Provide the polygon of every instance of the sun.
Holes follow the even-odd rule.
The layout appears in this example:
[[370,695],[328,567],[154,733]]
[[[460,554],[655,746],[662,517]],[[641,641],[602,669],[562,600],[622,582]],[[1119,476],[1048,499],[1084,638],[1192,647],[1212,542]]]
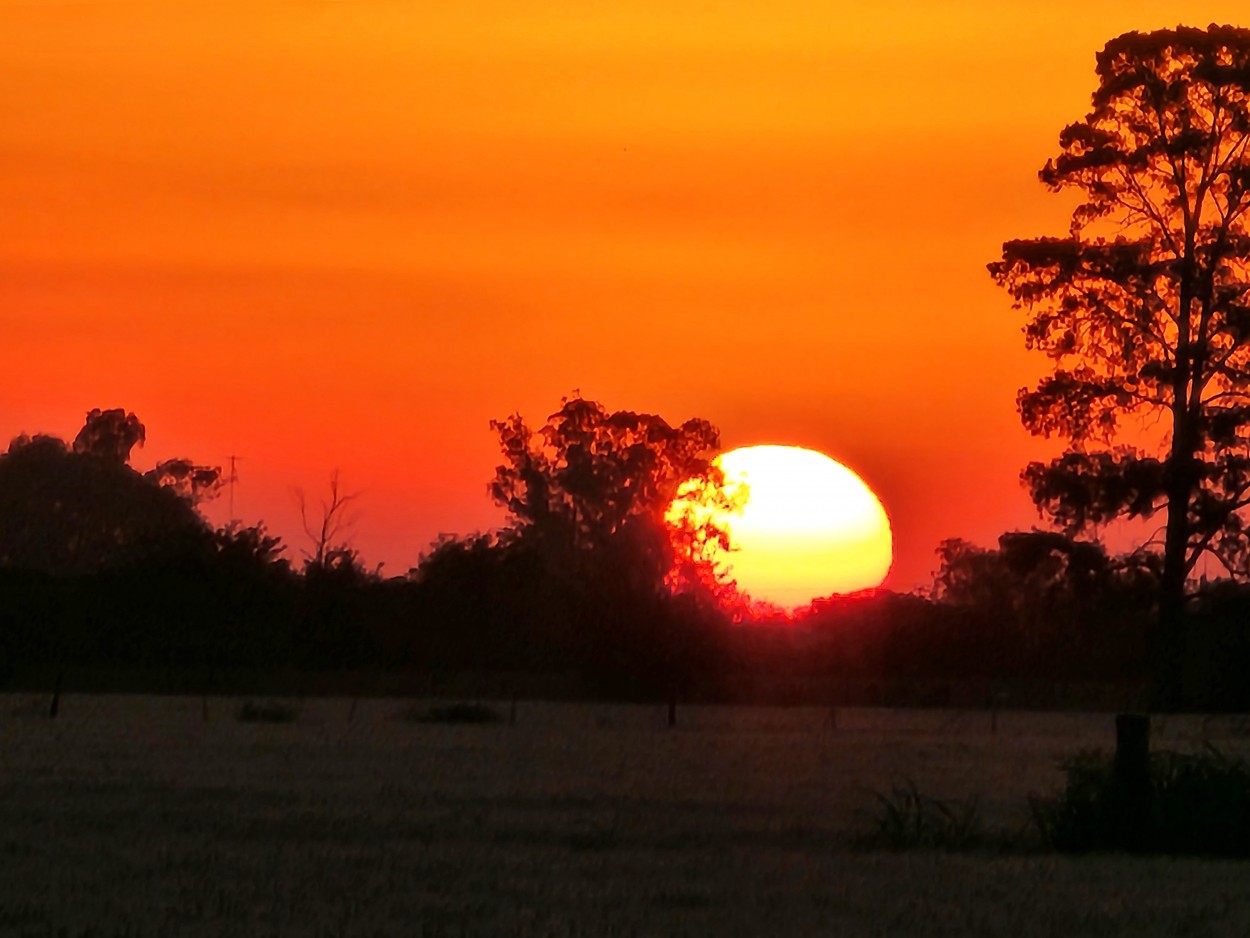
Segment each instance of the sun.
[[828,595],[852,593],[882,585],[893,559],[891,525],[879,498],[854,472],[820,452],[793,446],[763,445],[736,449],[720,456],[718,462],[725,476],[724,492],[740,502],[740,511],[712,510],[704,513],[728,531],[731,550],[721,559],[740,590],[753,598],[791,610]]

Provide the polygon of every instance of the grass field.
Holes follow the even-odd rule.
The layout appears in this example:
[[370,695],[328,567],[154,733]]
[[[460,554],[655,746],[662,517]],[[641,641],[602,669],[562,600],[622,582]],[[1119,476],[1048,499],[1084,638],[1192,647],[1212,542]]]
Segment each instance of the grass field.
[[[1112,856],[1070,858],[1028,851],[894,852],[863,847],[878,793],[907,778],[934,798],[976,798],[987,825],[1010,832],[1028,825],[1027,795],[1059,787],[1058,760],[1080,748],[1113,747],[1111,715],[1001,713],[994,733],[986,712],[841,710],[832,729],[827,710],[685,707],[669,730],[663,707],[519,704],[516,725],[437,725],[404,719],[411,702],[362,699],[353,714],[348,700],[304,700],[293,723],[239,722],[240,700],[210,699],[204,721],[199,697],[68,696],[55,720],[46,717],[46,699],[0,695],[0,936],[445,936],[842,935],[939,936],[1245,936],[1250,934],[1250,863]],[[1154,727],[1156,746],[1186,749],[1208,740],[1235,754],[1250,751],[1250,727],[1236,718],[1176,717]]]

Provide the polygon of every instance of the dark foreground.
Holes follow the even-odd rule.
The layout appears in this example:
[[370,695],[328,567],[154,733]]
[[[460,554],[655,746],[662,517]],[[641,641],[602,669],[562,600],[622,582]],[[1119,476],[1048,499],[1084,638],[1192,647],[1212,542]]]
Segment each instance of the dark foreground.
[[[1112,856],[1072,858],[1026,852],[890,852],[861,846],[879,793],[906,777],[937,798],[977,797],[985,822],[1007,832],[1028,825],[1027,793],[1051,791],[1061,783],[1056,762],[1077,749],[1113,746],[1112,719],[1106,715],[1001,713],[994,733],[984,712],[844,710],[832,729],[827,710],[688,708],[670,731],[662,708],[520,704],[515,725],[433,725],[411,721],[406,701],[305,701],[293,723],[239,723],[240,700],[210,699],[205,721],[200,698],[67,696],[57,720],[48,720],[39,698],[0,696],[0,936],[577,936],[690,935],[1106,936],[1246,935],[1250,930],[1249,863]],[[1155,732],[1160,744],[1182,749],[1210,739],[1231,752],[1250,749],[1243,720],[1173,717]]]

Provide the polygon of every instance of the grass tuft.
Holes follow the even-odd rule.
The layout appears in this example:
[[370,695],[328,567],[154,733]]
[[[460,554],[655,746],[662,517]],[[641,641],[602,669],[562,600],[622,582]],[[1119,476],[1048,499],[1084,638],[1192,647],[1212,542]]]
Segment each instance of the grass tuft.
[[874,792],[878,810],[874,817],[874,829],[867,839],[870,846],[898,849],[918,848],[944,850],[964,850],[982,846],[986,841],[977,798],[942,800],[923,795],[913,781],[909,779],[893,787],[889,795]]

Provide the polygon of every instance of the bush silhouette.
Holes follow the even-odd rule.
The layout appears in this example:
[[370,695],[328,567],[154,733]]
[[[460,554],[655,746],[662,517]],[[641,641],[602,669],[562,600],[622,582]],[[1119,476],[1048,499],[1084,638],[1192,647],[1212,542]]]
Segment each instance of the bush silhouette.
[[499,723],[503,721],[502,715],[494,709],[483,704],[459,702],[430,708],[426,710],[404,714],[406,718],[414,722],[423,723],[452,724],[486,724]]
[[1150,767],[1151,807],[1148,830],[1133,832],[1133,843],[1126,843],[1120,821],[1122,809],[1113,780],[1112,758],[1098,752],[1082,752],[1063,762],[1067,785],[1056,798],[1031,798],[1033,818],[1045,843],[1064,852],[1084,852],[1129,849],[1152,853],[1240,857],[1250,857],[1250,770],[1242,760],[1233,758],[1210,746],[1198,753],[1159,752],[1152,754]]

